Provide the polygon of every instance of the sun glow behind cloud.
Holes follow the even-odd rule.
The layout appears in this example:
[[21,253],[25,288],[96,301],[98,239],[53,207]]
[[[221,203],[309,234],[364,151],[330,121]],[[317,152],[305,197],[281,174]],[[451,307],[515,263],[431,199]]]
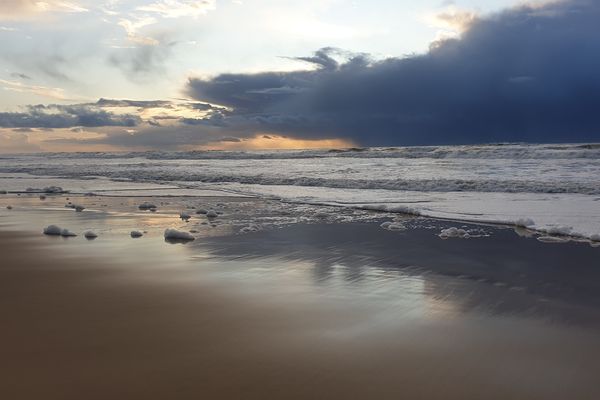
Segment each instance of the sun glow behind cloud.
[[277,135],[256,135],[255,137],[244,139],[234,139],[236,138],[222,140],[218,142],[203,146],[192,147],[195,149],[212,150],[265,150],[294,149],[336,149],[357,147],[352,141],[344,139],[321,139],[307,140],[291,138]]

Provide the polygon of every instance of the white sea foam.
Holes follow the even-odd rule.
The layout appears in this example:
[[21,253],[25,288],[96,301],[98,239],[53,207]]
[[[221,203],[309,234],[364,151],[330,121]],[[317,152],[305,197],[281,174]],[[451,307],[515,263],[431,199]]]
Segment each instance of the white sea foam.
[[525,228],[530,227],[535,225],[535,223],[532,218],[528,218],[524,217],[526,218],[520,218],[516,220],[514,224],[519,227],[523,227]]
[[544,243],[565,243],[569,242],[569,239],[564,237],[556,236],[540,236],[536,238],[538,239],[537,240]]
[[44,227],[43,233],[46,235],[56,236],[71,237],[77,236],[78,235],[65,228],[62,228],[56,225],[50,225],[45,228]]
[[72,233],[69,229],[63,228],[61,232],[61,236],[66,237],[73,237],[77,236],[77,234],[73,232]]
[[44,227],[43,233],[47,235],[51,235],[60,236],[62,233],[63,229],[56,225],[50,225],[45,228]]
[[87,231],[85,232],[84,233],[84,237],[87,239],[94,239],[98,237],[98,236],[95,232],[91,231]]
[[471,236],[468,231],[464,229],[453,227],[445,229],[444,229],[440,232],[439,236],[444,239],[453,238],[459,238],[466,239],[471,237]]
[[381,228],[392,231],[398,231],[405,230],[407,229],[405,225],[399,222],[395,222],[387,221],[379,225],[382,227]]

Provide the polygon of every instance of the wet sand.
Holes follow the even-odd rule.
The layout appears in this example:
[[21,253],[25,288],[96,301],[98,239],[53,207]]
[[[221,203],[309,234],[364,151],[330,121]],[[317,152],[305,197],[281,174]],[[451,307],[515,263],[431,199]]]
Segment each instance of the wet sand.
[[[48,238],[32,228],[31,232],[14,229],[19,218],[33,228],[39,214],[12,214],[11,224],[0,231],[0,319],[0,398],[13,399],[198,399],[337,399],[599,399],[600,337],[595,258],[600,250],[576,243],[552,245],[518,237],[510,231],[498,231],[489,239],[443,241],[425,228],[392,233],[381,229],[378,223],[299,225],[232,237],[209,236],[186,245],[170,245],[151,233],[141,241],[120,237],[124,229],[116,216],[105,217],[112,229],[95,241]],[[71,223],[90,216],[45,210],[44,220],[65,218]],[[572,260],[572,276],[565,269]]]

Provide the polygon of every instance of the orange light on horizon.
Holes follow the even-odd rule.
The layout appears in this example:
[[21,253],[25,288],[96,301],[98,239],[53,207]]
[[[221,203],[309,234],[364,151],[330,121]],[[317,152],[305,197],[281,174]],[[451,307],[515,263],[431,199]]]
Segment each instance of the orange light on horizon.
[[356,147],[356,144],[350,140],[344,139],[299,139],[273,135],[258,135],[252,138],[229,142],[225,141],[216,142],[210,145],[194,147],[195,149],[208,150],[275,150],[312,149],[335,148],[345,148]]
[[[56,129],[49,132],[36,129],[26,135],[24,134],[0,129],[0,153],[5,152],[93,152],[97,151],[112,152],[147,151],[156,150],[153,146],[144,145],[142,139],[137,146],[125,146],[117,144],[103,143],[101,140],[111,135],[106,132],[89,131],[84,129],[79,130],[67,129]],[[206,150],[238,151],[251,150],[289,150],[312,149],[337,149],[358,147],[356,143],[350,140],[341,138],[321,139],[303,139],[287,137],[273,134],[258,134],[253,137],[247,138],[239,138],[223,139],[202,145],[176,145],[168,149],[175,151]],[[135,131],[128,134],[135,134]]]

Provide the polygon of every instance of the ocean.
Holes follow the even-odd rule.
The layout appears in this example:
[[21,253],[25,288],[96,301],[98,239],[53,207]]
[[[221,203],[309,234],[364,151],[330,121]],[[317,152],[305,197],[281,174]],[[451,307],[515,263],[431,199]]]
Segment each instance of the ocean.
[[92,192],[107,195],[130,194],[192,195],[198,191],[227,194],[241,194],[317,206],[322,205],[413,214],[453,220],[517,225],[554,235],[564,235],[600,240],[600,144],[493,144],[489,145],[376,148],[340,150],[222,151],[98,153],[50,153],[0,156],[0,190],[17,191],[39,191],[53,184],[76,193]]

